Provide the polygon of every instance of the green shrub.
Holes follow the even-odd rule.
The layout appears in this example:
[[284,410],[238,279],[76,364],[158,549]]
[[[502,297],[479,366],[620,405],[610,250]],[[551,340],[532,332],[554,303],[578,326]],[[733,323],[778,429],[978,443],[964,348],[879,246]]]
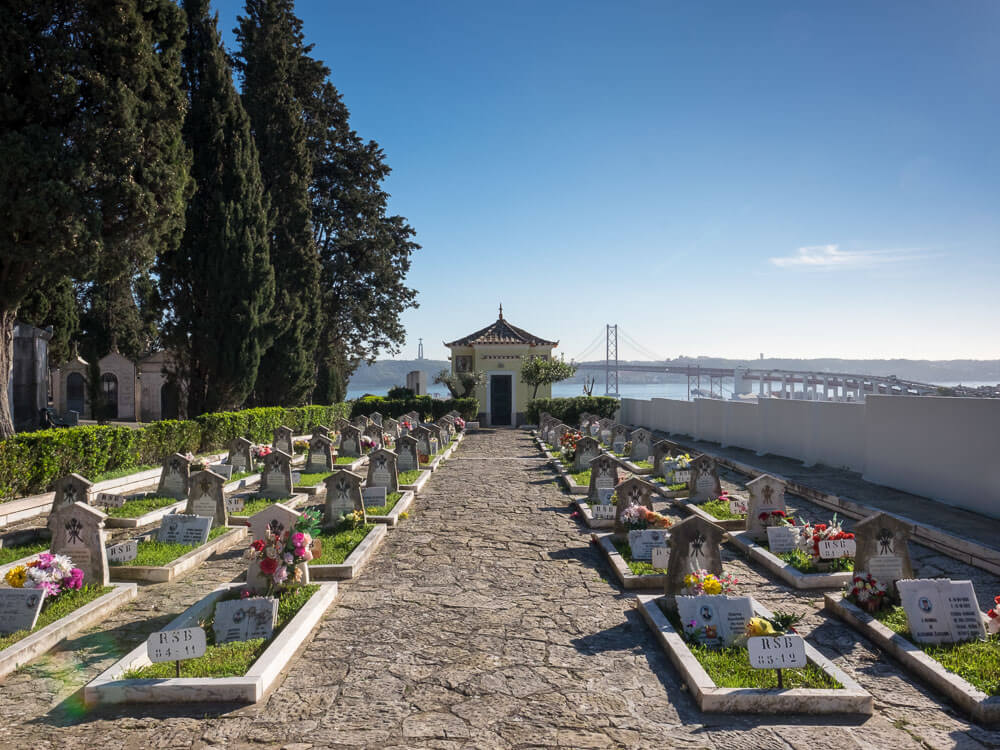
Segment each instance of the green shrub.
[[564,423],[571,426],[578,426],[581,413],[589,412],[603,418],[613,418],[620,405],[617,399],[610,397],[595,397],[579,396],[581,397],[563,398],[537,399],[529,401],[527,408],[527,419],[529,423],[538,424],[540,413],[547,412]]
[[418,411],[422,418],[430,416],[434,421],[453,410],[458,411],[465,420],[474,420],[479,410],[479,403],[475,398],[449,399],[435,399],[429,396],[415,396],[407,399],[392,399],[381,397],[370,397],[353,403],[350,416],[355,417],[361,415],[367,416],[377,411],[384,416],[398,418],[409,411]]

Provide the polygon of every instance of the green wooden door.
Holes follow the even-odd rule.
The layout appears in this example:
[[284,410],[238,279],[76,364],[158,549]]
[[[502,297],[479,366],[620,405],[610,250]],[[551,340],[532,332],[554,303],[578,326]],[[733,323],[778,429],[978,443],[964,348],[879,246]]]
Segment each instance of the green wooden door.
[[512,422],[512,375],[492,375],[490,379],[490,408],[491,426],[510,426]]

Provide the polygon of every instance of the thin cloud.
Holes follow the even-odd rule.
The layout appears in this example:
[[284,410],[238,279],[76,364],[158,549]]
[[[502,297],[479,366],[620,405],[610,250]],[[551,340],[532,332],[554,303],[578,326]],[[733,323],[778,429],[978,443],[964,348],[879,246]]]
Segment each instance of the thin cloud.
[[923,258],[921,254],[906,250],[854,251],[842,251],[837,244],[803,247],[798,249],[795,255],[769,258],[770,263],[777,267],[820,271],[856,269],[904,262]]

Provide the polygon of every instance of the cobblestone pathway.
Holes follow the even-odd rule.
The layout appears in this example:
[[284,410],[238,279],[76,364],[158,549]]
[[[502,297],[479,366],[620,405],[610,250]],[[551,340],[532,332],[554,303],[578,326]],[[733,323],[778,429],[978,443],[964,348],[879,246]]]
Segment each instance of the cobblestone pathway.
[[627,597],[611,584],[609,571],[569,512],[566,495],[559,491],[527,433],[515,431],[484,432],[471,435],[433,478],[402,526],[392,532],[360,579],[342,585],[340,598],[279,689],[260,705],[235,710],[211,705],[171,709],[132,706],[102,713],[82,713],[72,693],[135,643],[218,582],[232,580],[242,566],[235,552],[221,556],[181,583],[143,588],[137,601],[100,627],[0,683],[0,748],[171,748],[175,747],[332,748],[810,748],[855,748],[1000,747],[1000,735],[966,722],[840,624],[816,612],[817,595],[796,596],[728,554],[727,562],[745,581],[742,587],[767,603],[810,612],[802,631],[876,695],[877,714],[869,719],[711,716],[699,713]]

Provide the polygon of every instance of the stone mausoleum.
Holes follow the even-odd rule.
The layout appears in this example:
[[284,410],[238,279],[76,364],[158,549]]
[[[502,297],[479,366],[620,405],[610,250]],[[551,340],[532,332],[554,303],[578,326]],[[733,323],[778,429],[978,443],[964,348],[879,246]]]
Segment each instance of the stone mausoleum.
[[[523,422],[533,388],[521,382],[520,372],[523,356],[538,356],[548,359],[559,342],[545,340],[511,324],[504,319],[501,304],[498,319],[489,326],[444,345],[451,350],[452,373],[483,371],[486,375],[486,382],[476,388],[475,395],[480,405],[479,422],[485,426],[515,426]],[[551,385],[539,387],[537,398],[551,398]]]

